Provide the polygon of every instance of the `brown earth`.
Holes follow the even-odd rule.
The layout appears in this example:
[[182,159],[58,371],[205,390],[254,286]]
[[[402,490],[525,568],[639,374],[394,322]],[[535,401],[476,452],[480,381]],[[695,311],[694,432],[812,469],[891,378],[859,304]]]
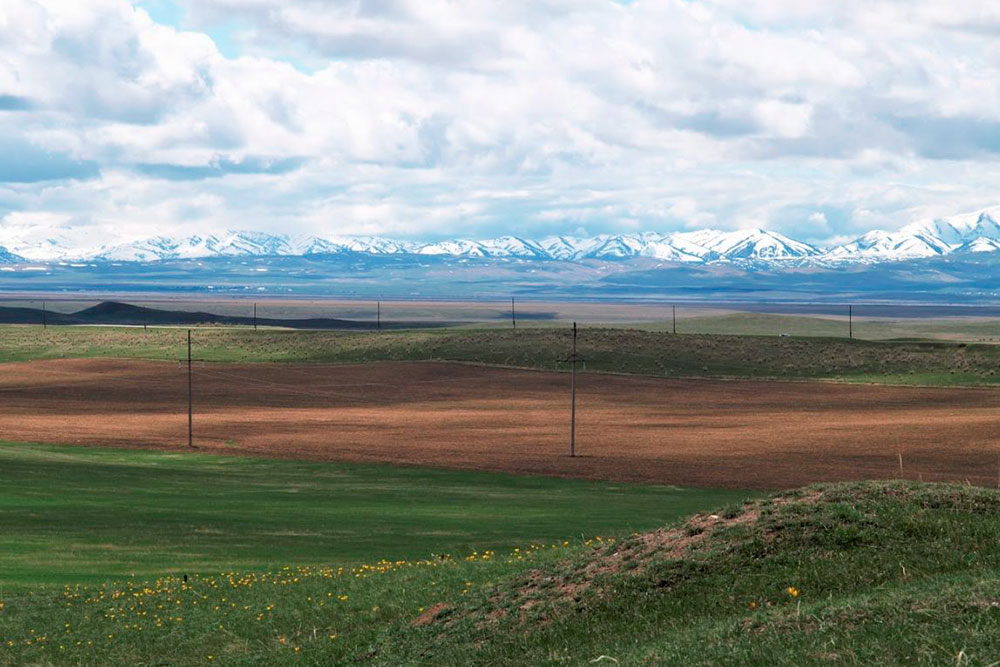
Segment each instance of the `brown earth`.
[[[440,363],[385,363],[361,365],[198,364],[194,367],[195,443],[203,451],[328,460],[409,464],[631,481],[739,488],[786,488],[813,482],[900,477],[900,453],[905,477],[995,485],[1000,474],[1000,390],[911,388],[823,383],[687,380],[583,374],[578,378],[577,458],[568,458],[569,375]],[[187,440],[186,367],[173,363],[120,360],[58,360],[0,364],[0,436],[1,440],[152,448],[185,449]]]

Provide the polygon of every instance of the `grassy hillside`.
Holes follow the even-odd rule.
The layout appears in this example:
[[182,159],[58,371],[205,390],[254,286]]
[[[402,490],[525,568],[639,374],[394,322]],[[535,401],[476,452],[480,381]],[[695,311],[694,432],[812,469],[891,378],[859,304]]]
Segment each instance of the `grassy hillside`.
[[[588,370],[679,376],[810,379],[814,378],[904,384],[1000,384],[1000,345],[935,342],[881,342],[809,337],[686,335],[630,329],[584,329],[579,334],[579,350]],[[228,329],[201,328],[194,331],[195,357],[208,361],[331,362],[440,359],[550,369],[566,369],[561,361],[571,349],[569,329],[475,330],[400,331],[383,333]],[[0,327],[0,361],[101,356],[177,360],[187,355],[184,329],[157,329],[62,327],[58,328]]]
[[0,664],[52,664],[401,665],[646,664],[687,665],[791,665],[850,664],[883,665],[994,665],[1000,650],[1000,554],[1000,492],[973,487],[895,482],[818,487],[728,507],[609,544],[606,540],[486,554],[481,551],[461,559],[373,563],[345,569],[278,569],[268,573],[239,573],[67,588],[62,592],[7,597],[0,613]]
[[[780,315],[764,313],[734,313],[698,315],[696,311],[687,311],[678,320],[678,332],[689,334],[775,336],[785,333],[795,336],[847,338],[849,330],[847,315],[839,316]],[[1000,322],[994,319],[962,317],[948,318],[884,318],[855,316],[853,322],[853,338],[864,340],[913,339],[934,339],[970,342],[1000,342]],[[670,331],[671,322],[662,322],[657,325],[638,325],[653,330]],[[877,306],[866,306],[865,310],[876,310]]]
[[748,494],[742,492],[612,484],[496,474],[378,466],[296,462],[193,454],[111,450],[0,443],[0,591],[23,590],[43,585],[92,582],[123,576],[153,577],[169,574],[306,565],[331,566],[383,559],[420,558],[435,553],[463,554],[478,549],[503,550],[531,542],[569,539],[647,528],[668,519]]
[[735,665],[871,664],[994,664],[1000,652],[1000,548],[994,539],[999,528],[1000,492],[979,488],[894,482],[818,487],[746,503],[607,546],[593,548],[568,559],[530,569],[471,598],[448,601],[418,639],[400,645],[400,661],[412,660],[433,645],[437,664],[459,664],[467,660],[490,664],[585,663],[607,654],[622,664]]

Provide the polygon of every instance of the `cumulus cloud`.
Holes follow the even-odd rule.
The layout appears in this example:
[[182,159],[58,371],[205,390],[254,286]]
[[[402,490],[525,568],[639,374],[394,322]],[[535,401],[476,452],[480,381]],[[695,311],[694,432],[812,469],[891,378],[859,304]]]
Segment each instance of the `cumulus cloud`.
[[334,234],[383,234],[413,238],[590,232],[760,225],[813,241],[995,204],[1000,138],[1000,56],[994,46],[1000,13],[971,0],[850,0],[840,3],[806,3],[783,0],[635,1],[594,0],[475,1],[165,0],[133,4],[123,0],[6,0],[0,11],[0,226],[39,218],[122,237],[168,228],[231,227]]

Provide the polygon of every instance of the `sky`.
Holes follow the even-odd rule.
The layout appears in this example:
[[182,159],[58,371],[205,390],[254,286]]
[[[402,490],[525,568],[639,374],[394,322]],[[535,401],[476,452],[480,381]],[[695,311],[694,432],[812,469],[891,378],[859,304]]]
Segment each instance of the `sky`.
[[0,5],[0,228],[72,233],[108,240],[237,229],[320,235],[378,235],[407,240],[613,233],[763,227],[812,243],[831,244],[877,228],[893,230],[915,220],[982,209],[1000,203],[1000,4],[973,0],[683,0],[462,0],[145,0],[4,0]]

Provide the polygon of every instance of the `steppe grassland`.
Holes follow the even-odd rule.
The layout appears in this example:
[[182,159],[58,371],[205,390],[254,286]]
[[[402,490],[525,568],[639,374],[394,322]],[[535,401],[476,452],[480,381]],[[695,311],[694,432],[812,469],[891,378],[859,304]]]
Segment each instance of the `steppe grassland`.
[[[991,385],[999,383],[1000,345],[935,341],[874,341],[839,338],[698,334],[673,335],[663,331],[615,328],[582,328],[578,339],[580,355],[586,360],[586,370],[680,377],[720,377],[814,379],[928,385]],[[361,362],[391,360],[445,360],[566,371],[567,365],[560,362],[570,348],[570,335],[566,328],[478,329],[449,329],[372,332],[299,331],[204,327],[194,329],[195,358],[204,361],[233,362]],[[0,332],[0,361],[84,357],[114,357],[178,360],[186,358],[186,330],[178,328],[68,327],[1,327]]]

